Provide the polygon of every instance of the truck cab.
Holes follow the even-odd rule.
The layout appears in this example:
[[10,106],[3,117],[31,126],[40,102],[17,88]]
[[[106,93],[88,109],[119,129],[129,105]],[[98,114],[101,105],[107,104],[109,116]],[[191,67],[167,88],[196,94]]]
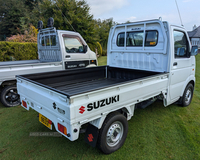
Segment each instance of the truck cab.
[[[168,89],[169,93],[167,97],[167,100],[165,105],[168,105],[173,103],[177,101],[182,96],[187,85],[191,83],[194,87],[195,85],[195,68],[196,64],[194,53],[192,52],[192,48],[186,29],[185,31],[184,27],[180,27],[175,25],[171,25],[170,28],[171,34],[168,35],[170,39],[170,50],[169,52],[171,56],[170,58],[170,62],[171,62],[169,67],[170,71],[170,75],[169,76],[170,80]],[[188,97],[191,96],[191,92],[188,92]],[[199,47],[195,46],[193,48],[196,48],[196,52],[198,50],[197,48]]]
[[[185,89],[188,84],[191,83],[195,86],[195,56],[191,53],[192,49],[189,38],[187,32],[183,26],[179,26],[171,24],[166,21],[156,20],[152,20],[146,21],[118,25],[111,28],[110,32],[108,50],[108,66],[136,69],[148,71],[154,71],[162,73],[169,73],[169,77],[168,92],[164,104],[166,106],[175,102],[182,96]],[[193,49],[197,51],[197,46],[194,46]]]
[[63,69],[78,68],[96,66],[97,64],[96,58],[96,54],[90,50],[90,49],[85,41],[79,33],[71,31],[57,30],[55,28],[51,27],[52,28],[43,29],[39,30],[38,37],[38,50],[39,60],[42,62],[58,61],[62,62]]

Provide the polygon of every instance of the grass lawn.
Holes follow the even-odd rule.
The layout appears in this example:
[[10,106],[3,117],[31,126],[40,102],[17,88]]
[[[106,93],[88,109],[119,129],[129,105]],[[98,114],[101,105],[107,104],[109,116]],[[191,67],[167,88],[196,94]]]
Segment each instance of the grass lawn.
[[[161,102],[157,102],[153,104],[145,109],[139,109],[135,111],[135,114],[132,119],[128,122],[129,126],[128,136],[122,148],[110,155],[104,155],[97,149],[91,147],[84,142],[84,134],[81,134],[79,140],[72,142],[64,137],[30,137],[29,132],[55,132],[54,129],[51,131],[38,121],[37,113],[33,110],[27,111],[19,106],[10,108],[6,108],[0,103],[0,159],[39,159],[43,160],[48,159],[83,159],[87,160],[94,159],[115,159],[115,160],[119,159],[158,160],[172,159],[177,160],[196,160],[200,159],[200,54],[197,57],[196,85],[193,100],[190,106],[183,108],[176,105],[170,105],[169,107],[165,108]],[[99,65],[106,64],[106,57],[99,57]]]
[[101,66],[107,65],[107,56],[100,56],[102,57],[98,58],[98,65]]

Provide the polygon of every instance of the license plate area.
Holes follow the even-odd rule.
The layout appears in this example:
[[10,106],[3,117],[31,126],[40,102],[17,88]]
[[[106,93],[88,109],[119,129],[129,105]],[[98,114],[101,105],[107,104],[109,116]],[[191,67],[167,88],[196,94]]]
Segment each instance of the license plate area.
[[41,114],[39,112],[39,121],[44,125],[47,127],[52,130],[52,124],[51,120],[50,120]]

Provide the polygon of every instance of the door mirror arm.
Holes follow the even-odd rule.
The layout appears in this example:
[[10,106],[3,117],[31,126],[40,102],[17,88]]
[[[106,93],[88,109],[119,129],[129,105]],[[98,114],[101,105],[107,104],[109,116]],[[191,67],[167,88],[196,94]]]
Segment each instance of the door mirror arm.
[[198,53],[198,46],[192,46],[191,52],[191,56],[196,56]]
[[82,46],[84,47],[84,52],[85,54],[88,50],[87,45]]
[[191,56],[191,52],[188,52],[187,54],[187,58],[190,58]]

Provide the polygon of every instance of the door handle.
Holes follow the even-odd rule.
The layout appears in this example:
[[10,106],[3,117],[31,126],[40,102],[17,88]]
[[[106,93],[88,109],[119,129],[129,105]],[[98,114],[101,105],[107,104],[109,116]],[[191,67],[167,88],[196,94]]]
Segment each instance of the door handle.
[[66,55],[65,58],[70,58],[70,55]]
[[178,64],[179,63],[175,62],[174,61],[173,66],[177,66]]

